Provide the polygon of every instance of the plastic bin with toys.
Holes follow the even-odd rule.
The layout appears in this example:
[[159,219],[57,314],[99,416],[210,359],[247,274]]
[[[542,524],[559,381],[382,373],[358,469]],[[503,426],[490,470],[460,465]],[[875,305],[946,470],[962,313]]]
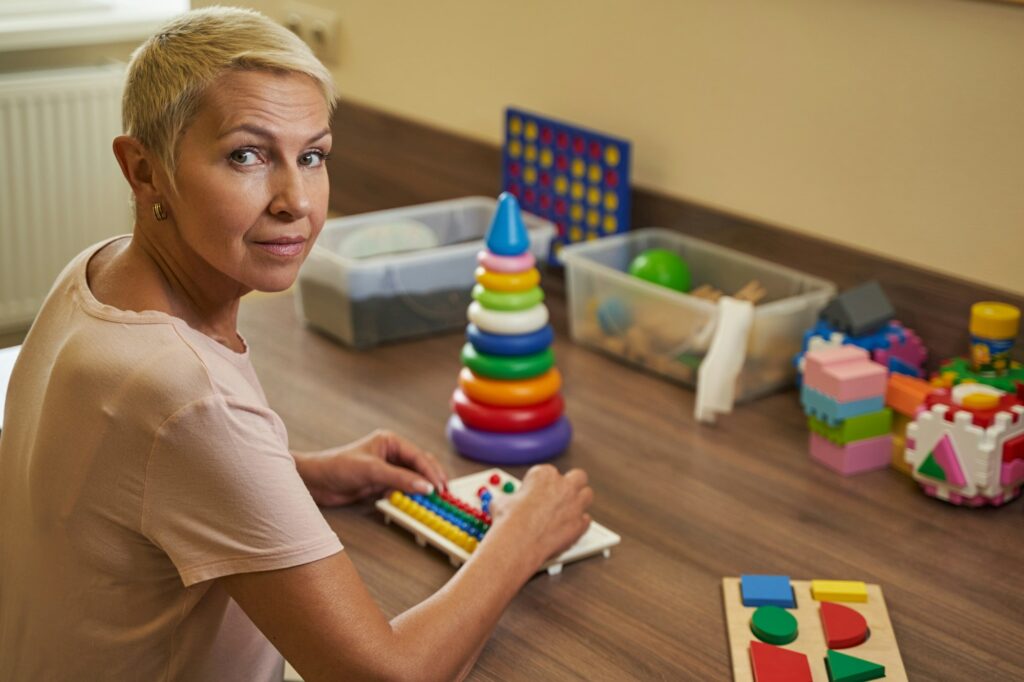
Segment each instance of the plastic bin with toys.
[[[381,343],[465,327],[477,257],[496,207],[496,199],[487,197],[467,197],[328,220],[318,241],[299,273],[297,301],[300,313],[309,324],[348,345],[362,349]],[[552,223],[525,213],[523,217],[530,236],[531,250],[542,263],[556,230]]]
[[[562,253],[567,270],[570,331],[574,341],[597,349],[688,386],[696,386],[697,371],[711,341],[717,314],[716,300],[722,293],[756,303],[744,363],[737,379],[736,400],[749,400],[791,384],[796,376],[791,358],[800,350],[804,331],[815,323],[820,311],[837,292],[834,283],[755,257],[662,228],[653,227],[566,247]],[[692,283],[691,293],[682,293],[627,274],[632,259],[651,249],[665,249],[677,253],[688,266]]]

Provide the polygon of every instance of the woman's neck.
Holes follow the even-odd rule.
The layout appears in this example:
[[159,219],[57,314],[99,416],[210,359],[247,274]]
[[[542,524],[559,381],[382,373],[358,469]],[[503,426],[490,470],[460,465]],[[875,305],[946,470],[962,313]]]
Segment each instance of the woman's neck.
[[236,352],[242,352],[245,346],[237,333],[237,316],[240,297],[248,292],[217,272],[171,234],[156,236],[143,226],[137,225],[127,245],[113,244],[96,255],[89,264],[88,277],[93,294],[103,303],[122,309],[135,311],[156,310],[182,319],[190,326]]

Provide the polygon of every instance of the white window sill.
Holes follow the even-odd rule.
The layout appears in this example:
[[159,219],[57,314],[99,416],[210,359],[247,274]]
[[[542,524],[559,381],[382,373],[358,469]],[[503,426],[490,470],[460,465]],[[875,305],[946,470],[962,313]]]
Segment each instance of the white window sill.
[[167,0],[159,2],[141,0],[108,0],[97,6],[70,11],[5,13],[0,5],[0,52],[137,41],[146,38],[168,19],[189,9],[189,0]]

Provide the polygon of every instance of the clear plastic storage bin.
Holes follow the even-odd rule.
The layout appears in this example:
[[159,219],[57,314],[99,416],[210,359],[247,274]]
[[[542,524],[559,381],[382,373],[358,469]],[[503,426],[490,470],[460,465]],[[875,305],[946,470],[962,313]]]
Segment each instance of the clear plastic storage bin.
[[[329,220],[299,274],[297,301],[300,313],[310,325],[351,346],[362,349],[381,343],[463,327],[467,324],[466,310],[471,300],[477,252],[481,249],[497,204],[496,199],[485,197],[462,198]],[[341,246],[357,229],[411,224],[434,232],[436,246],[396,252],[357,258],[345,255]],[[539,263],[543,263],[556,229],[551,223],[524,212],[523,218],[530,235],[531,249]]]
[[668,249],[680,255],[689,266],[693,288],[706,283],[730,295],[754,279],[768,292],[756,307],[745,360],[736,389],[737,400],[748,400],[790,384],[795,376],[793,356],[800,351],[803,333],[815,323],[819,312],[835,293],[835,284],[773,263],[662,228],[646,228],[625,234],[568,246],[562,252],[566,266],[571,337],[577,342],[590,346],[684,384],[695,386],[698,368],[711,340],[717,307],[715,303],[629,276],[627,269],[633,258],[647,249]]

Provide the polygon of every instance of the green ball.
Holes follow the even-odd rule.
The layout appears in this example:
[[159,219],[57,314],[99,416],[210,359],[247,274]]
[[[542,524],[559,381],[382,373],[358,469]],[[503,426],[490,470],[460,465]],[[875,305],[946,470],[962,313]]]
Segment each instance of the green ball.
[[688,266],[678,254],[667,249],[650,249],[639,254],[631,262],[628,269],[629,274],[647,281],[682,292],[688,292],[690,288],[691,278]]

